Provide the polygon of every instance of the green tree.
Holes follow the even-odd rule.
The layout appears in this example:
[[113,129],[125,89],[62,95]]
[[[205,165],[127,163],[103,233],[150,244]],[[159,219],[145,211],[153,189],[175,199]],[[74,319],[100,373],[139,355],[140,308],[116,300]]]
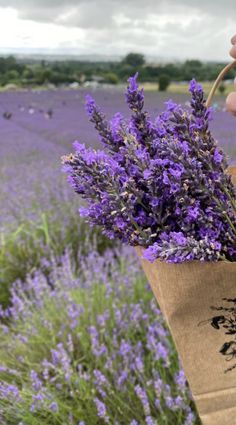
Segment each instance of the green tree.
[[31,68],[27,67],[26,66],[22,74],[23,79],[28,80],[29,80],[33,79],[34,75],[34,73]]
[[38,84],[44,84],[51,81],[52,74],[52,70],[49,68],[42,68],[41,66],[37,66],[35,70],[34,69],[34,74],[35,82]]
[[170,83],[170,79],[168,75],[164,74],[161,74],[158,79],[159,87],[159,91],[166,91]]
[[116,74],[112,72],[107,72],[109,73],[104,73],[103,75],[105,82],[106,82],[110,84],[118,84],[119,80]]
[[134,68],[138,68],[142,67],[145,63],[145,59],[143,54],[137,53],[130,53],[126,55],[122,62],[124,64],[129,65]]
[[192,78],[196,78],[197,80],[201,80],[203,77],[204,70],[203,65],[200,60],[186,60],[184,64],[182,66],[182,78],[185,80],[191,80]]
[[127,80],[127,78],[131,76],[134,72],[134,68],[127,64],[123,64],[122,62],[122,64],[117,66],[116,72],[118,76],[121,80]]
[[11,69],[13,70],[9,70],[6,74],[6,78],[10,81],[13,82],[11,81],[15,81],[19,79],[19,72],[17,70]]
[[17,67],[17,63],[16,59],[12,56],[8,56],[10,57],[5,58],[6,69],[11,70],[11,69],[15,69]]

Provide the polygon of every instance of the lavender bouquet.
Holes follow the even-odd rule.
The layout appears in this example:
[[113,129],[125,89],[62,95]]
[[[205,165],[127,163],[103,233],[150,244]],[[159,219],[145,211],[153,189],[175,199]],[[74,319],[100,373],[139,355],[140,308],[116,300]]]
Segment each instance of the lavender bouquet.
[[[191,108],[187,109],[171,101],[166,102],[166,110],[153,121],[144,109],[144,93],[137,85],[137,74],[130,78],[125,97],[131,112],[130,120],[126,120],[118,112],[109,123],[91,97],[87,97],[87,109],[90,119],[98,132],[104,150],[94,151],[75,141],[75,153],[63,158],[64,168],[73,187],[88,203],[79,211],[91,225],[99,225],[108,237],[135,246],[144,270],[170,329],[203,424],[208,425],[227,425],[235,422],[236,408],[235,376],[232,372],[235,368],[234,362],[226,370],[224,360],[231,361],[236,358],[236,317],[225,317],[226,311],[220,304],[225,300],[236,303],[235,293],[236,271],[236,192],[230,176],[227,172],[228,165],[224,153],[219,148],[209,129],[209,121],[211,117],[210,100],[223,74],[236,65],[236,61],[228,65],[217,79],[206,102],[202,88],[194,79],[190,82]],[[211,309],[217,305],[218,315],[212,319]],[[226,334],[221,336],[221,325]],[[229,371],[226,380],[225,370]]]
[[236,261],[236,192],[230,176],[226,172],[228,166],[226,158],[209,129],[209,121],[211,117],[211,110],[206,105],[202,88],[195,80],[190,81],[191,109],[186,109],[170,100],[166,104],[166,109],[153,122],[144,108],[144,92],[137,85],[137,74],[130,78],[125,95],[126,101],[131,111],[131,117],[127,121],[119,112],[108,122],[91,97],[87,96],[86,106],[90,121],[94,124],[104,149],[95,151],[78,142],[74,143],[75,153],[63,157],[64,169],[68,174],[68,178],[75,191],[86,200],[87,206],[80,209],[80,214],[92,225],[99,225],[105,235],[112,239],[120,239],[123,243],[143,247],[143,257],[152,262],[157,259],[177,263],[193,260],[208,261],[226,260],[232,262]]

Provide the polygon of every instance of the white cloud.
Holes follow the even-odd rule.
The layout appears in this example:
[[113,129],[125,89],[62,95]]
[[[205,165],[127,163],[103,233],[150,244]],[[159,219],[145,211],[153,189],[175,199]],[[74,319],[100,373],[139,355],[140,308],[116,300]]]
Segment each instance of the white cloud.
[[27,0],[0,0],[0,49],[19,48],[46,49],[65,52],[65,45],[69,51],[75,49],[78,53],[101,54],[114,54],[123,55],[130,51],[140,51],[147,55],[153,55],[165,58],[183,59],[188,57],[193,58],[216,60],[228,60],[229,39],[236,32],[235,5],[235,0],[225,0],[224,2],[215,0],[196,1],[192,0],[144,0],[90,0],[43,0],[39,1]]
[[0,48],[5,49],[10,48],[38,48],[57,49],[60,45],[62,43],[67,41],[70,47],[78,47],[74,44],[74,40],[79,40],[83,41],[85,37],[84,31],[79,28],[71,28],[65,27],[52,23],[40,23],[32,21],[27,21],[19,19],[16,9],[6,8],[8,9],[0,9]]

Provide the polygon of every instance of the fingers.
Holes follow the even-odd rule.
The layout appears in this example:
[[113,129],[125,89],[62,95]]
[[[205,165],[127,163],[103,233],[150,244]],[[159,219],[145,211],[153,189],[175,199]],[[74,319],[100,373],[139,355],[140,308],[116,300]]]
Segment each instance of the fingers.
[[236,59],[236,35],[235,35],[231,38],[231,42],[232,46],[229,53],[230,53],[231,56],[235,59]]
[[226,101],[226,107],[227,111],[231,112],[232,114],[236,116],[236,91],[234,92],[232,92],[227,96]]
[[[235,77],[234,84],[235,91],[230,93],[227,97],[226,100],[226,110],[230,112],[235,116],[236,116],[236,79]],[[236,34],[231,38],[231,42],[232,46],[229,52],[232,58],[236,59]]]

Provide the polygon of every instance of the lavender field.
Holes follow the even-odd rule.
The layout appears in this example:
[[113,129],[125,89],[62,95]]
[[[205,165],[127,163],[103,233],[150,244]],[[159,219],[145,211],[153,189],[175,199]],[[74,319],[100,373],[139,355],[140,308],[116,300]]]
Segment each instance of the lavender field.
[[[99,146],[95,131],[88,121],[84,107],[85,91],[57,91],[0,92],[0,208],[1,212],[0,291],[1,340],[0,347],[0,423],[4,425],[70,425],[94,425],[98,424],[123,425],[184,425],[199,424],[194,405],[170,335],[132,250],[111,244],[100,233],[89,228],[78,216],[79,203],[61,170],[61,156],[70,151],[72,142],[78,140],[94,147]],[[218,97],[213,109],[212,131],[227,154],[230,164],[236,164],[235,119],[225,112],[223,99]],[[128,115],[121,90],[115,89],[89,91],[109,117],[118,111]],[[145,105],[153,117],[160,113],[168,95],[148,91]],[[188,104],[188,95],[172,95],[173,100]]]
[[[2,183],[0,192],[1,208],[1,230],[6,231],[9,225],[19,223],[27,217],[31,220],[38,218],[43,212],[48,211],[52,208],[51,199],[61,204],[73,202],[74,197],[68,188],[60,169],[60,157],[72,149],[71,145],[74,140],[78,140],[95,147],[99,145],[95,131],[88,121],[84,106],[85,91],[63,91],[58,90],[49,92],[45,91],[6,93],[0,93],[0,123],[1,127],[0,162],[0,174]],[[218,100],[213,106],[214,110],[212,125],[213,132],[220,144],[228,155],[229,163],[236,164],[235,123],[234,118],[224,111],[223,99]],[[97,90],[92,94],[110,118],[117,110],[127,115],[129,110],[124,102],[122,91],[115,90]],[[158,115],[162,110],[169,95],[150,92],[146,94],[146,106],[153,116]],[[173,100],[184,104],[188,104],[188,95],[172,95]],[[9,119],[5,119],[6,112],[10,115]]]

